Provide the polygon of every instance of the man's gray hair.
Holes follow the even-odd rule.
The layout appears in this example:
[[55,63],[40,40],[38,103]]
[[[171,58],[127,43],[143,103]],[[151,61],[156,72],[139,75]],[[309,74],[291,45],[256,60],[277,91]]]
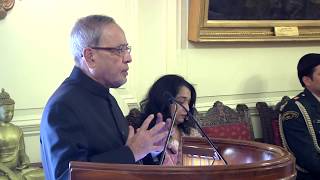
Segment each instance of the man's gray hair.
[[99,43],[103,28],[103,26],[107,25],[111,23],[115,23],[114,19],[111,17],[103,15],[91,15],[82,18],[77,21],[74,26],[71,32],[71,46],[72,52],[76,65],[80,65],[80,60],[83,55],[83,49],[87,47],[94,46],[98,45]]

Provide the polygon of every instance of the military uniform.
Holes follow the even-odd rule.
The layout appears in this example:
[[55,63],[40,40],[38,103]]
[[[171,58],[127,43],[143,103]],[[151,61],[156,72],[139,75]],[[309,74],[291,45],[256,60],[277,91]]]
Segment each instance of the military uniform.
[[320,140],[320,103],[318,100],[309,90],[305,89],[302,93],[290,100],[282,107],[280,117],[280,132],[283,144],[286,149],[293,153],[296,159],[297,170],[298,174],[297,176],[297,180],[306,179],[311,180],[320,179],[320,146],[319,148]]

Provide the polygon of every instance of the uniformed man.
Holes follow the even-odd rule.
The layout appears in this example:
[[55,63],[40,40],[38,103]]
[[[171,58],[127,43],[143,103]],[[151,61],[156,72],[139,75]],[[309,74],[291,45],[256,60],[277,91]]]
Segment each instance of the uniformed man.
[[305,90],[292,99],[288,101],[288,103],[282,107],[280,118],[280,131],[284,147],[294,154],[296,160],[297,176],[297,180],[306,179],[311,180],[320,179],[320,149],[319,145],[320,143],[320,54],[311,53],[303,56],[300,60],[297,67],[299,80],[304,89]]

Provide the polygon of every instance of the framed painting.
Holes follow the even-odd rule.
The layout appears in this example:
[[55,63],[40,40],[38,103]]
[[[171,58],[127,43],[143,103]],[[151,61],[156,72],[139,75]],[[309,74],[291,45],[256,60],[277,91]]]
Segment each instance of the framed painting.
[[248,42],[271,41],[320,41],[320,0],[189,0],[188,35],[188,39],[193,42]]

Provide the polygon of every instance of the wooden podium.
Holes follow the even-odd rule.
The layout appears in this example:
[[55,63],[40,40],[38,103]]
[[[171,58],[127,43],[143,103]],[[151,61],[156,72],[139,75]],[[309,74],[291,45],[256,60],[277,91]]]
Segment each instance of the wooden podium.
[[90,179],[99,180],[165,180],[219,180],[223,179],[230,180],[247,180],[251,179],[260,180],[276,180],[274,179],[288,180],[295,179],[296,175],[295,164],[295,158],[288,152],[280,147],[272,145],[250,141],[223,139],[212,139],[218,150],[223,157],[227,161],[228,165],[211,165],[213,160],[211,159],[212,150],[204,138],[182,137],[182,145],[181,149],[182,153],[181,157],[183,165],[173,166],[139,165],[94,163],[86,162],[70,162],[70,174],[71,180],[86,180]]

